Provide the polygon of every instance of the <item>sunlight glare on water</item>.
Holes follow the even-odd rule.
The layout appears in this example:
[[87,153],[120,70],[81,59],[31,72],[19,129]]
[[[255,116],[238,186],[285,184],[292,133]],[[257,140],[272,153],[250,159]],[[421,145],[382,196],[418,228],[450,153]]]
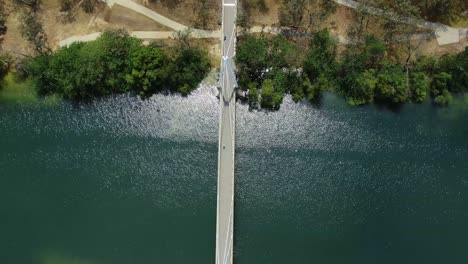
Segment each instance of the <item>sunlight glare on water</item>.
[[[340,98],[326,93],[321,104],[314,107],[304,102],[296,104],[287,96],[278,112],[250,111],[247,105],[238,102],[236,124],[236,179],[235,252],[236,264],[325,263],[338,264],[411,263],[465,263],[468,256],[462,245],[468,244],[468,141],[467,107],[461,102],[445,109],[435,108],[428,103],[420,105],[406,105],[394,112],[372,106],[350,107]],[[0,221],[0,259],[10,263],[43,263],[44,254],[54,259],[76,259],[105,264],[152,263],[210,263],[214,261],[219,106],[215,86],[203,85],[190,96],[157,95],[145,100],[129,95],[124,95],[103,99],[90,104],[73,105],[68,103],[47,107],[0,106],[0,207],[6,212]]]

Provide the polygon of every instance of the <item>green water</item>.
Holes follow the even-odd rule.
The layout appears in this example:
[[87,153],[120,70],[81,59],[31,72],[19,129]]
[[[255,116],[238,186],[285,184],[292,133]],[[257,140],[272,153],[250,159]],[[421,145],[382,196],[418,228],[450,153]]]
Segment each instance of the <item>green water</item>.
[[[434,108],[429,104],[404,106],[396,111],[366,107],[349,107],[340,99],[328,94],[318,109],[286,100],[279,113],[250,113],[245,106],[238,106],[237,113],[235,259],[238,264],[329,263],[333,264],[416,263],[468,263],[468,104],[461,98],[450,108]],[[91,264],[214,263],[216,196],[218,107],[213,88],[206,87],[187,98],[172,96],[157,96],[145,101],[126,96],[105,100],[88,105],[22,106],[0,106],[0,264]]]

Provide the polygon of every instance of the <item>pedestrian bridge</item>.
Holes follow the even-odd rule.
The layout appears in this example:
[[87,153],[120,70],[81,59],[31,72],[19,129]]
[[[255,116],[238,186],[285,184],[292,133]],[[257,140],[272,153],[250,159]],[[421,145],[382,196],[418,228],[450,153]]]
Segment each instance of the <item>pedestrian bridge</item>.
[[222,17],[222,58],[219,82],[220,113],[219,120],[219,141],[218,164],[217,203],[216,242],[216,264],[233,264],[233,234],[234,212],[234,181],[235,125],[236,90],[237,84],[234,72],[233,58],[235,54],[236,32],[237,0],[223,0]]

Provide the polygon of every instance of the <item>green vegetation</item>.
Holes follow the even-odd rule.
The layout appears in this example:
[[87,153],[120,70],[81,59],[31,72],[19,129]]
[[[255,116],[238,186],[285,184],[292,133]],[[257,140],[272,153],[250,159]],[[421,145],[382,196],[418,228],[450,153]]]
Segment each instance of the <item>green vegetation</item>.
[[[349,44],[340,52],[337,51],[337,42],[320,23],[336,9],[334,1],[282,0],[279,12],[279,23],[285,36],[266,37],[262,34],[256,37],[249,35],[245,29],[238,43],[236,59],[240,88],[246,92],[250,107],[259,107],[272,110],[278,109],[284,94],[290,94],[294,101],[306,100],[313,102],[319,99],[322,91],[326,90],[340,94],[352,105],[362,105],[371,103],[386,104],[401,104],[405,102],[422,102],[430,95],[436,104],[443,105],[450,103],[453,93],[468,91],[468,47],[464,52],[454,55],[447,55],[441,58],[431,57],[418,57],[416,53],[425,40],[413,38],[414,34],[423,34],[428,32],[407,23],[409,17],[447,23],[456,22],[468,5],[464,0],[447,1],[441,0],[360,0],[361,5],[357,10],[348,31]],[[394,15],[390,17],[371,15],[367,7],[374,7]],[[238,25],[244,28],[249,27],[249,16],[238,19]],[[300,34],[290,34],[293,30]]]
[[33,83],[32,79],[28,78],[24,79],[20,79],[15,73],[9,72],[3,79],[0,83],[0,104],[19,104],[23,105],[28,104],[32,104],[37,105],[38,103],[42,105],[53,105],[60,101],[57,97],[53,96],[49,96],[42,100],[38,97],[35,89]]
[[141,40],[131,37],[124,31],[106,32],[95,41],[84,43],[75,43],[50,55],[42,55],[34,59],[30,64],[30,69],[39,95],[57,94],[66,99],[85,100],[101,96],[131,92],[145,97],[160,92],[176,92],[186,95],[196,88],[209,71],[210,67],[208,54],[199,48],[186,45],[182,43],[176,48],[166,50],[156,47],[143,45]]
[[263,108],[275,110],[279,108],[285,93],[290,93],[295,101],[299,101],[305,98],[312,102],[318,99],[321,91],[330,87],[330,79],[335,67],[336,46],[334,41],[329,35],[327,31],[317,33],[306,53],[306,59],[302,59],[304,52],[298,44],[289,41],[285,36],[279,35],[268,38],[263,36],[258,38],[248,35],[241,37],[236,52],[236,62],[240,87],[243,91],[248,91],[247,98],[250,106],[254,108],[259,105]]
[[37,97],[31,81],[32,80],[18,82],[15,78],[13,73],[9,73],[9,74],[5,76],[1,83],[0,98],[0,102],[17,102],[28,103],[36,101]]
[[351,45],[341,54],[337,53],[336,41],[331,37],[327,30],[322,30],[314,34],[312,39],[304,47],[281,36],[268,37],[262,36],[256,37],[249,35],[241,37],[237,49],[236,61],[240,86],[242,90],[247,91],[247,98],[251,107],[259,106],[265,109],[275,110],[279,108],[284,95],[289,93],[294,101],[306,99],[312,103],[320,97],[321,91],[327,90],[341,94],[352,105],[361,105],[375,102],[381,104],[401,104],[405,102],[423,102],[430,94],[436,104],[443,105],[449,104],[452,98],[451,94],[468,91],[468,47],[464,52],[454,55],[448,55],[441,58],[423,57],[412,61],[401,63],[393,62],[388,56],[387,45],[373,36],[364,36],[364,41],[355,45]]

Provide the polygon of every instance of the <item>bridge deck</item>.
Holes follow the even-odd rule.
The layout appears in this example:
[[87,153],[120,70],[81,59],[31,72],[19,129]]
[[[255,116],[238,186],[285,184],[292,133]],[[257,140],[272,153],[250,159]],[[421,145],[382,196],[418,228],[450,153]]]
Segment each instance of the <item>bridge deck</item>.
[[[225,65],[220,73],[222,84],[222,88],[220,92],[220,108],[219,131],[218,177],[217,204],[216,255],[216,264],[229,264],[233,263],[233,231],[234,209],[234,164],[235,142],[235,93],[234,86],[235,80],[233,74],[228,73],[230,69]],[[223,17],[222,21],[223,29],[223,35],[221,39],[223,42],[223,57],[232,58],[235,53],[236,29],[235,23],[237,11],[237,0],[223,0]]]

